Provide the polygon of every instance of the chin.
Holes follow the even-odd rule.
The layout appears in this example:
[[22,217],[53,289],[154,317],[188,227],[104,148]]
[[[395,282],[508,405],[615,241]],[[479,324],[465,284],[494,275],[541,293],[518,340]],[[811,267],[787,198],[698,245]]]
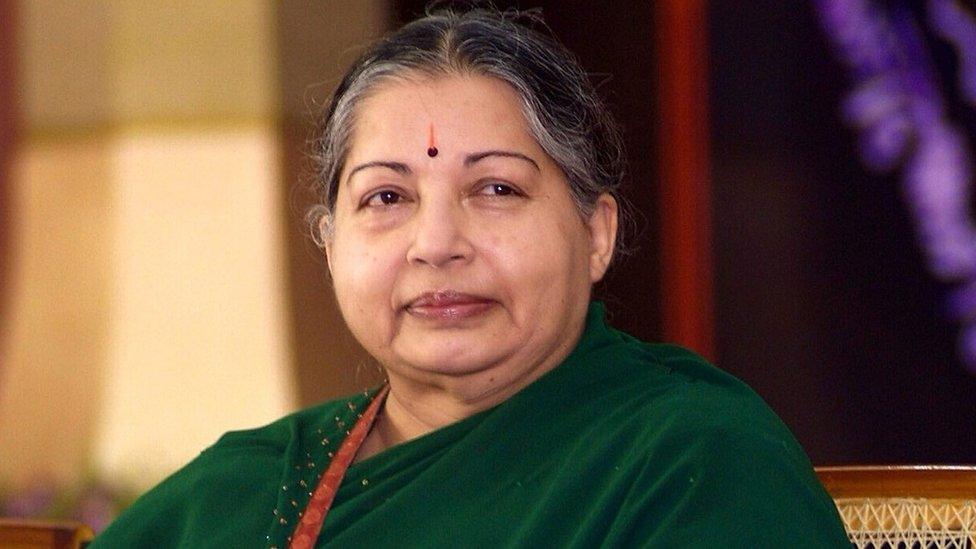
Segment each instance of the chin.
[[431,374],[437,374],[449,376],[459,376],[477,373],[501,362],[506,354],[498,348],[484,349],[483,339],[477,346],[471,345],[440,345],[435,348],[418,348],[404,349],[398,356],[397,362],[411,369]]

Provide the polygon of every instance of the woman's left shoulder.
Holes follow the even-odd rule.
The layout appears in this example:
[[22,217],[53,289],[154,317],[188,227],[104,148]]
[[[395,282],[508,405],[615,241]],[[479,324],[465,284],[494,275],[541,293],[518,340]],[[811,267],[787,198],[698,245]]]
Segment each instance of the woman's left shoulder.
[[647,483],[636,498],[634,510],[669,509],[663,521],[674,520],[669,528],[645,532],[652,539],[666,529],[669,541],[661,545],[730,546],[778,546],[847,547],[846,536],[833,502],[816,479],[810,461],[791,432],[759,395],[738,379],[712,365],[695,353],[674,345],[643,345],[651,374],[634,376],[629,398],[640,403],[621,416],[626,417],[638,478]]
[[670,448],[684,453],[685,457],[706,460],[732,461],[741,459],[764,460],[790,466],[806,475],[811,468],[808,458],[789,429],[760,396],[741,380],[713,365],[696,353],[676,345],[644,343],[634,357],[640,365],[629,368],[630,378],[622,383],[617,397],[628,411],[627,417],[636,443],[648,448]]
[[755,426],[757,420],[764,424],[770,422],[778,427],[779,421],[764,400],[744,382],[715,366],[693,351],[673,344],[645,343],[632,340],[625,353],[618,353],[613,362],[614,368],[623,371],[607,384],[611,390],[640,401],[647,414],[665,414],[680,419],[682,424],[728,426],[740,423],[745,427]]

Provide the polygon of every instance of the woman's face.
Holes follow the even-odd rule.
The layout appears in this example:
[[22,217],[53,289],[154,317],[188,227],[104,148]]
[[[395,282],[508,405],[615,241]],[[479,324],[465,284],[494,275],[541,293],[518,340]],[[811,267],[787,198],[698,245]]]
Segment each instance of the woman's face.
[[592,284],[603,276],[611,257],[616,229],[616,203],[608,196],[602,196],[592,217],[584,221],[573,201],[564,175],[529,133],[514,90],[499,80],[480,76],[392,81],[381,86],[358,107],[352,142],[339,183],[332,235],[326,247],[336,295],[345,320],[361,344],[385,367],[392,382],[455,388],[475,398],[523,386],[558,364],[570,352],[582,329]]

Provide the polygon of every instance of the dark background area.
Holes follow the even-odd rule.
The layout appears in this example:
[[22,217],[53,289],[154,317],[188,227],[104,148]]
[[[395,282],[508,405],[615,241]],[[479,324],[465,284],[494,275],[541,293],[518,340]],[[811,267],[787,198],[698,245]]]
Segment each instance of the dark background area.
[[[946,288],[928,273],[901,195],[899,178],[868,173],[858,160],[854,133],[842,123],[838,108],[850,85],[843,67],[834,59],[810,5],[800,1],[763,0],[744,2],[710,1],[708,11],[709,71],[716,341],[718,365],[748,382],[791,427],[816,464],[861,463],[976,463],[976,376],[967,373],[955,354],[956,327],[942,317],[941,305]],[[620,263],[600,291],[613,313],[613,324],[646,340],[661,339],[659,242],[655,233],[659,187],[655,157],[662,136],[655,135],[654,14],[650,3],[626,3],[626,9],[612,9],[608,4],[579,1],[495,2],[499,7],[542,8],[547,23],[593,75],[605,100],[624,126],[631,169],[628,197],[643,214],[638,252]],[[929,38],[945,83],[953,81],[956,64],[952,49]],[[395,1],[397,24],[422,14],[425,1]],[[974,136],[972,109],[965,109],[946,86],[954,111]]]
[[[854,132],[842,124],[838,107],[849,89],[847,74],[833,58],[808,3],[767,1],[745,3],[713,1],[710,15],[713,165],[718,346],[722,366],[750,382],[796,432],[815,462],[955,463],[976,461],[976,377],[966,372],[955,354],[957,328],[943,317],[941,307],[947,287],[937,282],[928,272],[901,194],[899,177],[870,174],[859,164]],[[955,84],[952,50],[932,42],[947,91]]]

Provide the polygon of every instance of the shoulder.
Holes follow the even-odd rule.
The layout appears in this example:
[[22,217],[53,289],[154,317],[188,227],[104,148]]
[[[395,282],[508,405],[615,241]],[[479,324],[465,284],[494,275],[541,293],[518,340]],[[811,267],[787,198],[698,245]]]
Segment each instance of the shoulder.
[[757,393],[740,380],[716,367],[694,352],[675,345],[642,343],[632,339],[627,346],[630,363],[623,378],[618,381],[617,397],[635,400],[626,421],[632,424],[638,444],[650,451],[667,455],[668,459],[699,460],[703,462],[729,462],[747,457],[753,461],[764,459],[786,464],[797,471],[806,472],[811,466],[805,454],[790,431]]
[[318,428],[362,395],[327,402],[289,415],[259,428],[227,432],[190,462],[143,495],[98,537],[93,547],[194,545],[205,538],[204,546],[237,546],[258,536],[263,540],[271,521],[282,479],[296,457]]
[[677,345],[645,343],[611,329],[617,339],[614,343],[591,351],[589,358],[601,372],[599,383],[595,386],[598,405],[605,408],[627,407],[629,421],[646,427],[650,433],[677,436],[709,436],[774,434],[792,441],[793,437],[761,397],[742,381],[718,368],[696,353]]
[[618,394],[634,401],[622,419],[633,441],[633,467],[640,489],[634,491],[628,504],[640,516],[657,516],[659,525],[652,527],[635,517],[634,532],[643,531],[636,539],[652,539],[663,544],[749,546],[753,543],[766,544],[774,540],[791,545],[840,546],[847,541],[835,507],[817,479],[806,455],[790,431],[761,398],[744,383],[690,351],[674,345],[650,344],[627,340],[628,375],[618,381]]
[[349,404],[363,399],[364,395],[360,394],[328,401],[290,414],[264,426],[252,429],[229,431],[219,438],[216,443],[202,452],[200,458],[210,455],[217,457],[229,453],[246,452],[268,452],[272,453],[283,452],[297,439],[311,437],[315,431],[329,424],[330,418],[347,410]]
[[[795,443],[794,437],[762,398],[745,383],[711,364],[697,354],[676,345],[647,345],[650,352],[654,353],[668,380],[667,388],[651,406],[659,412],[664,420],[663,427],[677,435],[689,431],[706,438],[759,440],[770,438],[776,439],[780,445]],[[647,377],[637,381],[650,381]]]

